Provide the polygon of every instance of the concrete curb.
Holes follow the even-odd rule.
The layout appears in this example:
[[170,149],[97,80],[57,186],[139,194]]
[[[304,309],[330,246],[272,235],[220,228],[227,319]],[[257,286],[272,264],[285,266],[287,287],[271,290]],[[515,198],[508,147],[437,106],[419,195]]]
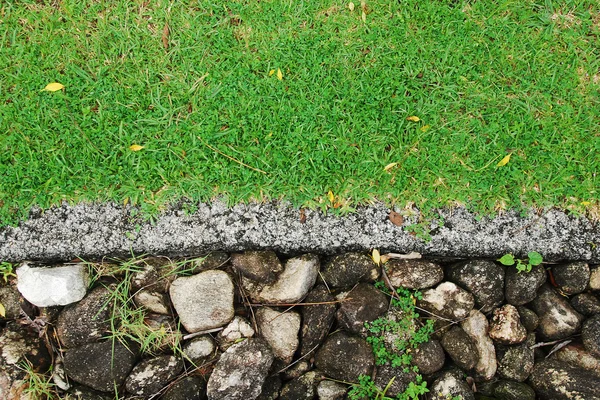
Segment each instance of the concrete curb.
[[287,254],[310,252],[329,254],[342,251],[379,249],[383,252],[404,252],[416,251],[429,256],[472,258],[496,258],[507,253],[523,256],[529,251],[539,251],[546,261],[578,260],[600,263],[600,224],[583,217],[576,217],[554,209],[522,216],[515,212],[508,212],[492,219],[480,218],[462,208],[440,210],[431,228],[431,241],[425,242],[403,229],[417,221],[418,211],[405,218],[403,227],[394,226],[388,218],[390,210],[383,203],[359,208],[356,213],[341,217],[316,211],[304,210],[305,222],[300,221],[300,210],[285,203],[252,204],[229,207],[219,201],[209,204],[200,204],[195,213],[188,215],[180,209],[167,210],[152,224],[135,217],[137,209],[109,204],[92,204],[64,205],[42,212],[32,212],[29,219],[17,227],[0,227],[0,261],[16,262],[24,260],[67,261],[77,257],[88,260],[110,257],[124,257],[132,254],[159,254],[171,256],[198,256],[214,250],[237,251],[244,249],[271,249]]

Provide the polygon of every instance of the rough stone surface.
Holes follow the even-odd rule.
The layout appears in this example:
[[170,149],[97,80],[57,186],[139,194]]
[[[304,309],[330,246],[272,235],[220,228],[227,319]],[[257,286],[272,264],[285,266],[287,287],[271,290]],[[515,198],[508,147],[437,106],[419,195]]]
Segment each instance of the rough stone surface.
[[364,340],[360,338],[351,336],[344,332],[339,331],[329,336],[324,343],[317,351],[315,358],[315,365],[325,375],[331,378],[348,382],[357,382],[360,375],[370,375],[375,364],[374,356],[370,345]]
[[[386,396],[392,398],[396,398],[397,395],[404,392],[411,382],[415,381],[416,377],[416,372],[401,366],[399,367],[393,367],[388,364],[381,365],[376,367],[376,372],[374,382],[377,387],[382,388],[387,388]],[[388,384],[394,379],[391,385]]]
[[181,373],[184,366],[183,362],[180,358],[170,355],[165,355],[142,361],[135,366],[125,381],[125,387],[128,392],[134,395],[146,397],[155,394]]
[[521,322],[525,328],[529,332],[534,332],[538,328],[539,324],[539,318],[536,313],[532,310],[522,306],[516,308],[519,313]]
[[463,370],[468,371],[475,367],[479,359],[478,352],[475,342],[471,338],[460,326],[454,326],[443,335],[441,342],[442,346],[454,362]]
[[255,332],[250,322],[244,318],[239,316],[235,316],[233,320],[221,331],[218,333],[217,337],[219,344],[220,349],[224,351],[228,348],[233,344],[237,342],[243,338],[249,338],[254,336]]
[[506,269],[505,282],[505,297],[507,302],[513,305],[518,306],[531,302],[536,296],[537,291],[546,281],[546,271],[542,265],[532,267],[529,273],[520,272],[514,267],[510,267]]
[[531,385],[539,397],[544,399],[561,400],[572,400],[576,399],[587,400],[600,400],[600,385],[598,385],[598,379],[592,372],[569,366],[568,364],[555,360],[544,360],[536,364],[529,381]]
[[570,303],[571,305],[576,311],[585,316],[589,316],[600,313],[600,299],[591,293],[583,293],[575,295],[571,298]]
[[325,266],[321,274],[329,287],[337,288],[348,289],[360,282],[372,282],[376,280],[379,275],[379,269],[370,257],[364,254],[358,253],[344,253],[333,257]]
[[440,400],[446,400],[450,397],[457,396],[462,396],[462,400],[475,400],[474,394],[466,382],[460,379],[454,374],[450,372],[447,372],[442,374],[439,378],[434,381],[430,388],[431,399]]
[[179,277],[171,284],[170,291],[171,300],[183,326],[187,331],[192,333],[219,327],[226,325],[234,316],[234,286],[228,274],[219,270],[210,270],[188,277]]
[[580,328],[582,320],[582,316],[573,309],[565,298],[559,295],[553,288],[548,285],[543,285],[538,291],[538,295],[531,305],[539,318],[538,332],[546,339],[551,340],[557,340],[565,338],[573,334]]
[[190,375],[174,383],[170,387],[161,398],[161,400],[206,400],[206,385],[200,376]]
[[169,303],[168,297],[165,293],[148,290],[141,290],[136,292],[134,296],[134,300],[137,305],[145,308],[149,311],[153,313],[168,315],[170,314]]
[[521,343],[527,338],[527,331],[521,323],[519,314],[515,306],[507,304],[499,308],[494,309],[491,324],[490,322],[489,334],[490,338],[497,342],[509,345]]
[[281,390],[282,385],[282,381],[280,375],[268,376],[262,386],[262,391],[256,400],[276,400],[279,398],[279,394]]
[[474,296],[476,305],[483,313],[487,313],[502,303],[504,299],[504,289],[505,267],[490,261],[482,260],[473,260],[455,264],[448,267],[446,272],[450,280],[468,291]]
[[279,400],[312,400],[316,393],[316,386],[318,383],[320,376],[317,371],[310,371],[303,375],[286,383],[281,390]]
[[552,272],[555,282],[563,293],[567,295],[574,295],[582,292],[587,288],[590,278],[590,270],[588,264],[584,262],[574,262],[569,264],[555,265],[552,268]]
[[444,366],[445,358],[444,351],[439,341],[433,339],[426,342],[419,344],[417,348],[414,351],[412,357],[412,364],[418,367],[421,374],[429,375],[438,371]]
[[70,378],[77,382],[103,392],[109,392],[113,391],[115,386],[120,387],[123,383],[134,365],[137,358],[137,350],[130,346],[131,350],[126,347],[117,340],[113,341],[109,340],[103,342],[91,343],[68,350],[64,356],[64,364],[65,370]]
[[597,314],[584,322],[581,334],[583,343],[587,351],[596,357],[600,357],[600,314]]
[[231,265],[244,276],[252,280],[268,283],[273,283],[277,277],[283,270],[281,263],[276,254],[272,251],[245,251],[247,252],[232,254],[231,257]]
[[349,331],[355,333],[363,333],[366,331],[365,322],[372,322],[387,311],[389,305],[388,296],[376,288],[371,284],[361,283],[344,295],[336,315],[338,324]]
[[328,380],[323,380],[318,384],[317,389],[317,396],[318,400],[344,400],[347,390],[347,386],[341,383]]
[[495,397],[499,400],[535,400],[536,398],[534,390],[528,385],[524,383],[511,381],[500,381],[495,385],[494,392]]
[[482,380],[488,380],[492,379],[497,369],[497,364],[494,345],[488,334],[488,322],[484,314],[477,310],[472,310],[468,318],[460,323],[461,327],[473,341],[478,351],[479,358],[474,370]]
[[303,356],[314,350],[323,340],[329,332],[332,323],[335,317],[336,306],[333,302],[335,299],[329,292],[324,285],[318,285],[309,292],[304,301],[306,303],[330,303],[306,306],[301,307],[302,324],[301,331],[299,355]]
[[519,345],[513,346],[506,346],[500,345],[496,346],[497,370],[497,375],[501,378],[522,382],[528,378],[534,366],[534,352],[531,348],[535,343],[535,334],[532,333],[528,336],[527,341]]
[[468,316],[474,305],[474,298],[472,294],[462,289],[452,282],[443,282],[434,289],[428,289],[422,293],[422,299],[417,302],[418,306],[432,313],[436,316],[454,320],[460,320]]
[[385,265],[386,273],[390,281],[394,287],[403,287],[409,289],[423,289],[432,287],[441,282],[444,276],[444,272],[441,266],[433,262],[418,260],[406,260],[390,259]]
[[290,363],[297,349],[299,342],[298,334],[300,329],[301,319],[299,314],[294,311],[281,312],[268,307],[262,307],[255,312],[257,324],[260,334],[270,346],[276,358],[286,363]]
[[203,336],[196,337],[187,342],[183,347],[183,352],[187,358],[197,365],[199,365],[204,361],[214,355],[216,348],[215,343],[211,336],[207,335],[201,335]]
[[264,383],[274,358],[271,349],[263,339],[251,338],[233,345],[224,353],[216,364],[207,384],[207,394],[210,400],[252,400],[257,398],[260,394]]
[[589,288],[592,290],[596,291],[600,291],[600,265],[590,266],[590,271]]
[[16,269],[17,280],[17,288],[24,298],[33,304],[39,307],[44,307],[66,305],[79,301],[85,296],[89,284],[88,267],[83,264],[67,265],[55,267],[37,267],[28,263],[24,263]]
[[0,288],[0,304],[4,305],[5,313],[4,317],[0,316],[0,321],[3,319],[14,319],[18,318],[21,312],[22,302],[22,298],[19,293],[14,287],[10,286],[4,286]]
[[587,351],[583,345],[577,344],[568,344],[557,351],[551,356],[558,360],[570,365],[570,366],[587,370],[595,374],[600,380],[600,357],[596,357]]

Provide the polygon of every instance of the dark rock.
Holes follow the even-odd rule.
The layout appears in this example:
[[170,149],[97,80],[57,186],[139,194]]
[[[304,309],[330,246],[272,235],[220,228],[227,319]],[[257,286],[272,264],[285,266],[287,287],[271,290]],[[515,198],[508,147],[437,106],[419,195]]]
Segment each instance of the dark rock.
[[386,263],[384,267],[391,284],[395,287],[401,287],[409,289],[421,289],[433,287],[442,281],[444,274],[442,267],[435,263],[427,261],[417,260],[405,260],[391,259]]
[[336,315],[338,323],[340,326],[354,333],[362,333],[367,330],[364,326],[365,322],[372,322],[386,312],[389,305],[388,296],[374,287],[373,284],[361,283],[347,293],[340,305]]
[[247,251],[242,254],[231,254],[231,263],[234,269],[247,278],[264,283],[272,283],[276,280],[278,275],[283,271],[282,265],[276,254],[272,251]]
[[555,281],[560,291],[567,295],[574,295],[583,292],[587,287],[590,280],[590,269],[587,263],[581,262],[572,263],[561,265],[554,265],[551,270]]
[[172,261],[166,257],[148,257],[143,260],[141,264],[141,269],[133,274],[131,281],[131,288],[134,293],[143,289],[159,292],[166,292],[169,283],[176,278],[175,274],[170,274],[174,267]]
[[347,333],[339,331],[329,336],[315,355],[315,365],[325,375],[331,378],[348,382],[357,382],[360,375],[371,375],[375,362],[373,352],[370,345],[363,339],[357,337],[349,336]]
[[479,358],[478,355],[478,351],[474,341],[470,337],[463,329],[458,326],[454,326],[447,332],[442,337],[441,345],[455,363],[463,370],[468,371],[474,368]]
[[443,282],[434,289],[428,289],[422,293],[422,299],[417,301],[417,305],[436,316],[457,321],[466,318],[474,307],[474,299],[472,294],[459,287],[455,284],[451,282]]
[[79,302],[68,306],[63,309],[58,319],[56,328],[59,339],[65,347],[69,348],[78,346],[98,340],[110,332],[112,312],[111,291],[115,291],[115,287],[111,285],[107,288],[101,286],[96,288],[91,291]]
[[537,291],[546,281],[546,271],[542,265],[533,266],[530,272],[518,272],[516,268],[512,267],[507,268],[505,280],[505,293],[506,301],[510,304],[517,306],[523,305],[532,301],[536,296]]
[[262,387],[262,392],[257,398],[257,400],[275,400],[279,398],[280,391],[282,386],[282,382],[279,375],[275,375],[267,377]]
[[501,304],[504,299],[504,289],[505,267],[490,261],[482,260],[474,260],[472,261],[462,262],[452,265],[447,268],[447,275],[450,280],[473,294],[476,306],[484,313],[488,313],[494,308]]
[[69,377],[75,381],[99,391],[110,392],[114,390],[115,386],[120,387],[123,383],[134,365],[138,355],[138,351],[131,344],[129,347],[124,346],[121,342],[115,339],[106,341],[86,344],[82,346],[70,349],[64,354],[64,367]]
[[336,306],[333,302],[335,299],[328,291],[324,285],[319,285],[312,289],[304,300],[304,303],[317,303],[332,302],[329,304],[309,305],[301,307],[302,322],[299,355],[303,356],[307,354],[322,342],[328,333],[335,316]]
[[445,362],[445,356],[443,348],[438,340],[429,340],[429,341],[419,344],[417,348],[414,350],[412,358],[412,364],[418,367],[420,373],[426,375],[436,372],[442,368]]
[[329,287],[336,288],[349,289],[359,282],[374,282],[378,277],[380,273],[379,268],[368,255],[358,253],[347,253],[335,256],[327,263],[321,274],[323,278]]
[[499,400],[535,400],[536,398],[534,390],[531,387],[524,383],[511,381],[500,381],[495,385],[494,396]]
[[20,295],[16,288],[12,286],[7,286],[3,287],[0,287],[0,304],[4,305],[5,312],[4,316],[0,315],[0,321],[4,319],[15,319],[19,317],[21,312],[21,307],[24,303],[24,299]]
[[193,266],[190,272],[192,274],[196,274],[205,271],[209,270],[218,269],[222,267],[226,264],[229,259],[229,255],[225,252],[215,251],[205,256],[201,259],[196,261]]
[[190,375],[173,383],[161,398],[161,400],[206,400],[206,385],[204,381],[201,377],[194,375]]
[[518,306],[517,311],[519,312],[520,318],[522,324],[528,332],[534,332],[538,328],[539,324],[539,319],[536,313],[530,309],[522,306]]
[[594,295],[590,293],[582,293],[578,294],[571,298],[570,303],[573,308],[582,315],[589,316],[596,314],[600,314],[600,300]]
[[521,382],[525,381],[529,376],[534,366],[534,352],[531,348],[535,343],[535,334],[528,335],[527,341],[519,345],[511,346],[496,346],[497,370],[497,375],[501,378]]
[[311,364],[307,361],[304,360],[295,362],[293,365],[289,365],[285,371],[281,373],[282,379],[286,380],[290,380],[295,379],[301,376],[307,372],[311,369]]
[[212,400],[254,400],[260,395],[263,384],[274,359],[272,351],[264,340],[256,338],[251,338],[233,345],[226,350],[216,364],[207,384],[207,395]]
[[539,324],[538,331],[544,339],[551,340],[557,340],[565,338],[572,335],[579,330],[583,317],[573,309],[565,298],[559,295],[553,288],[548,285],[543,285],[538,291],[537,297],[530,305],[539,317]]
[[584,322],[581,334],[583,343],[587,351],[596,357],[600,357],[600,314],[597,314]]
[[507,304],[499,308],[494,309],[492,320],[490,324],[489,334],[490,338],[499,343],[509,345],[521,343],[527,338],[527,331],[521,323],[519,314],[515,306]]
[[531,375],[529,382],[539,398],[545,399],[560,400],[584,399],[587,400],[600,400],[600,387],[597,376],[588,371],[573,367],[565,363],[555,360],[544,360],[536,364]]
[[[376,387],[382,390],[387,387],[386,396],[391,398],[395,398],[399,394],[404,392],[411,382],[415,381],[417,373],[411,370],[401,366],[399,367],[393,367],[388,364],[377,366],[377,370],[374,381]],[[388,384],[394,379],[391,385]]]
[[146,397],[157,393],[171,381],[177,377],[183,370],[184,364],[180,358],[170,355],[163,355],[150,359],[144,360],[137,364],[126,379],[125,383],[125,387],[128,392],[134,395]]
[[438,400],[446,400],[450,397],[457,396],[462,396],[462,400],[476,400],[473,392],[467,383],[451,372],[446,372],[434,381],[430,388],[431,399]]
[[67,395],[64,399],[89,400],[114,400],[114,396],[108,395],[105,393],[93,390],[87,387],[82,385],[74,384],[69,390]]
[[460,323],[461,327],[471,338],[477,347],[479,357],[475,369],[478,378],[482,380],[491,380],[496,373],[497,365],[494,345],[488,334],[489,325],[484,314],[477,310],[472,310],[468,318]]
[[286,383],[281,390],[279,400],[312,400],[316,393],[316,385],[318,384],[320,376],[317,372],[311,371],[301,376]]
[[600,358],[593,355],[587,351],[583,345],[579,344],[567,344],[550,356],[553,357],[557,360],[569,364],[570,366],[587,370],[593,373],[600,379]]

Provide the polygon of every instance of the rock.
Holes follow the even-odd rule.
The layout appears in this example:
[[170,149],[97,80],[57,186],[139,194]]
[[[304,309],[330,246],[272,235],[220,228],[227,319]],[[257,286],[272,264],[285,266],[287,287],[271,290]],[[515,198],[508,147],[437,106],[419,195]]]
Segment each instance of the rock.
[[276,358],[288,364],[292,361],[294,355],[298,347],[299,342],[298,335],[300,328],[301,319],[299,314],[294,311],[280,312],[268,307],[262,307],[255,312],[256,320],[260,334],[270,346]]
[[417,376],[416,372],[402,366],[397,367],[393,367],[389,364],[380,365],[376,367],[376,372],[374,382],[376,387],[382,390],[387,387],[386,396],[390,398],[394,398],[405,391],[411,383],[415,381]]
[[0,304],[4,305],[5,316],[0,315],[0,321],[4,319],[15,319],[19,317],[21,312],[22,303],[22,299],[18,291],[14,287],[10,286],[0,287]]
[[555,290],[548,285],[543,285],[538,291],[537,297],[531,304],[533,309],[539,317],[539,324],[538,331],[544,339],[551,340],[556,340],[563,339],[576,333],[581,326],[582,316],[573,309],[565,298],[556,293]]
[[596,357],[600,357],[600,314],[595,315],[584,322],[581,334],[582,338],[583,344],[586,350]]
[[297,360],[297,361],[288,367],[285,371],[280,374],[285,381],[295,379],[308,372],[311,368],[310,362],[302,360],[302,361]]
[[582,293],[578,294],[571,298],[570,303],[574,310],[585,316],[589,316],[600,313],[600,300],[594,295],[590,293]]
[[522,306],[518,306],[517,311],[519,312],[520,318],[522,324],[528,332],[534,332],[538,328],[539,324],[539,319],[536,313],[528,308]]
[[183,353],[185,356],[185,358],[189,360],[198,366],[211,357],[215,354],[216,347],[214,341],[210,335],[201,335],[203,336],[196,337],[187,342],[183,347]]
[[267,377],[262,387],[262,392],[257,398],[257,400],[275,400],[279,399],[279,396],[282,385],[282,381],[278,373],[277,375]]
[[316,371],[310,371],[303,375],[286,383],[282,388],[279,399],[282,400],[312,400],[316,393],[316,386],[319,380],[320,376]]
[[557,351],[551,356],[557,360],[566,363],[573,367],[588,370],[593,373],[600,379],[600,358],[594,356],[586,350],[584,346],[579,344],[568,344]]
[[531,375],[529,382],[539,398],[557,400],[571,400],[575,399],[590,400],[600,400],[600,385],[598,385],[598,378],[591,372],[577,368],[572,367],[562,362],[555,360],[544,360],[536,364]]
[[527,336],[527,331],[521,323],[519,314],[515,306],[507,304],[499,308],[494,309],[493,315],[488,334],[491,339],[499,343],[509,345],[517,344],[523,342]]
[[474,341],[471,338],[463,329],[458,326],[454,326],[444,334],[441,341],[441,345],[455,363],[463,370],[468,371],[474,368],[479,359],[478,351]]
[[286,262],[284,270],[273,284],[267,285],[258,291],[250,291],[250,297],[257,302],[281,304],[282,303],[296,303],[303,299],[315,283],[320,269],[319,259],[316,255],[310,254],[306,254],[302,256],[290,259]]
[[171,313],[168,305],[169,303],[169,299],[166,293],[157,292],[143,289],[135,293],[134,297],[134,301],[138,306],[143,307],[149,311],[153,313],[168,315]]
[[391,284],[395,287],[401,287],[409,289],[423,289],[433,287],[442,281],[444,274],[442,267],[435,263],[427,261],[417,260],[406,260],[390,259],[385,265],[386,272]]
[[378,267],[373,261],[370,256],[360,253],[347,253],[335,256],[325,266],[321,274],[327,285],[331,288],[335,288],[348,289],[360,282],[374,282],[379,276],[380,272]]
[[254,336],[255,332],[251,325],[249,321],[244,318],[239,316],[235,316],[231,322],[221,331],[218,333],[217,338],[219,345],[220,349],[224,351],[228,348],[233,344],[237,342],[243,338],[249,338]]
[[224,252],[216,251],[196,260],[192,263],[192,267],[190,271],[191,274],[197,274],[205,271],[218,269],[224,266],[229,260],[229,255]]
[[473,392],[467,384],[467,383],[462,380],[457,378],[452,372],[444,372],[439,378],[434,381],[429,390],[430,398],[437,400],[446,400],[454,396],[462,396],[462,400],[476,400]]
[[171,381],[177,377],[183,370],[184,364],[180,358],[170,355],[164,355],[142,361],[135,366],[125,381],[125,387],[128,392],[134,395],[146,397],[157,393]]
[[231,263],[234,269],[247,278],[269,284],[274,282],[283,270],[281,263],[276,254],[272,251],[247,251],[242,254],[231,254]]
[[474,260],[472,261],[462,262],[449,266],[446,271],[449,280],[457,284],[471,293],[474,297],[476,306],[484,313],[487,313],[502,303],[504,299],[504,289],[505,267],[490,261],[482,260]]
[[531,348],[535,343],[535,333],[527,336],[527,341],[519,345],[513,346],[504,346],[500,345],[496,346],[497,370],[497,376],[504,379],[521,382],[525,381],[529,376],[534,366],[534,352]]
[[251,338],[233,345],[226,350],[216,364],[207,384],[207,394],[210,400],[252,400],[257,398],[260,394],[267,375],[274,359],[273,354],[268,344],[263,339]]
[[206,384],[201,377],[194,375],[190,375],[173,383],[160,399],[163,400],[206,400]]
[[495,397],[499,400],[535,400],[536,398],[534,390],[531,387],[524,383],[511,381],[499,381],[495,386],[494,393]]
[[8,323],[5,328],[0,331],[0,371],[5,370],[9,375],[11,380],[24,375],[19,364],[29,360],[32,364],[36,372],[46,372],[51,364],[51,358],[42,340],[35,334],[27,331],[25,328],[14,323]]
[[70,400],[72,399],[81,400],[114,400],[115,397],[106,394],[98,391],[93,390],[83,385],[75,384],[68,392],[67,396],[64,398]]
[[86,294],[89,283],[88,268],[85,264],[80,264],[66,265],[58,267],[34,267],[27,263],[23,263],[16,271],[18,281],[17,288],[21,294],[27,301],[39,307],[46,307],[63,305],[67,305],[81,300]]
[[596,291],[600,291],[600,265],[597,265],[590,267],[590,271],[589,288],[592,290]]
[[331,303],[329,304],[309,305],[301,307],[302,325],[301,330],[299,356],[303,356],[314,350],[321,343],[328,334],[335,316],[336,306],[333,302],[335,299],[329,292],[324,285],[319,285],[312,289],[304,300],[304,303]]
[[115,286],[106,287],[100,286],[91,291],[78,303],[65,307],[58,317],[56,329],[59,338],[63,345],[68,348],[79,346],[88,343],[96,341],[105,336],[111,330],[112,306],[111,298],[112,298],[111,292],[115,290]]
[[542,265],[533,266],[530,272],[518,272],[516,268],[512,267],[507,268],[505,280],[505,296],[508,303],[516,306],[520,306],[533,301],[536,296],[537,291],[546,281],[546,271]]
[[338,323],[342,328],[354,333],[366,333],[365,322],[372,322],[385,313],[388,309],[389,303],[387,295],[375,288],[372,284],[360,283],[349,292],[344,295],[336,315]]
[[169,275],[173,267],[172,261],[166,257],[147,257],[138,265],[142,268],[134,273],[133,273],[131,281],[131,291],[134,293],[143,290],[147,290],[161,293],[166,292],[168,285],[175,277],[175,275]]
[[482,380],[491,380],[496,372],[497,366],[495,352],[495,348],[492,341],[488,335],[488,323],[484,314],[477,310],[472,310],[468,318],[460,323],[461,327],[473,341],[478,351],[479,358],[474,370]]
[[136,349],[130,344],[128,349],[119,341],[115,339],[106,341],[86,344],[75,348],[69,349],[64,355],[64,364],[65,370],[70,378],[79,383],[90,387],[96,390],[104,392],[113,392],[115,387],[120,387],[128,376],[136,361],[138,353]]
[[567,295],[574,295],[583,292],[587,287],[590,280],[590,270],[588,264],[584,262],[575,262],[567,264],[559,265],[554,265],[551,269],[554,280],[560,291]]
[[467,317],[474,306],[474,299],[472,294],[462,289],[452,282],[443,282],[434,289],[428,289],[422,293],[422,299],[417,301],[418,306],[430,312],[435,316],[450,319],[457,321]]
[[347,386],[341,383],[328,380],[323,380],[318,384],[317,389],[317,396],[318,400],[344,400],[345,396],[348,389]]
[[173,281],[169,290],[172,303],[179,316],[180,322],[187,331],[191,333],[207,330],[223,326],[234,318],[234,286],[228,274],[219,270],[210,270],[188,277],[180,277]]
[[445,356],[443,348],[438,340],[429,340],[429,341],[419,344],[417,348],[414,350],[412,358],[412,364],[418,367],[420,374],[428,375],[438,371],[444,366],[445,360]]
[[330,335],[315,355],[315,365],[325,375],[331,378],[348,382],[357,382],[360,375],[371,375],[375,362],[374,356],[370,345],[363,339],[351,336],[344,332],[339,331]]

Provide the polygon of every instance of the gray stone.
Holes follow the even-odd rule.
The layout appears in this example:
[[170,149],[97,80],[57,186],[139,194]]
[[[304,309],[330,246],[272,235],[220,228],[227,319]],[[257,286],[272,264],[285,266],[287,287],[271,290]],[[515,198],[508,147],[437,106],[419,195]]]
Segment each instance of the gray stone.
[[440,370],[444,366],[445,360],[445,356],[444,351],[439,341],[433,339],[426,342],[419,344],[412,354],[412,364],[418,368],[420,373],[426,375],[432,374]]
[[499,381],[495,386],[494,393],[495,397],[499,400],[535,400],[536,398],[534,390],[528,385],[524,383],[511,381]]
[[556,340],[563,339],[576,333],[580,328],[583,317],[572,308],[566,299],[558,294],[553,288],[548,285],[543,285],[538,291],[537,297],[530,305],[539,317],[539,324],[538,331],[544,339],[551,340]]
[[600,357],[600,314],[597,314],[584,322],[581,334],[583,343],[587,351],[596,357]]
[[203,379],[195,375],[190,375],[174,382],[160,399],[163,400],[206,400],[206,385],[203,380]]
[[497,368],[497,364],[494,345],[488,334],[488,322],[484,314],[477,310],[472,310],[468,318],[460,323],[461,327],[474,342],[478,352],[479,358],[475,368],[477,375],[483,380],[488,380],[492,379],[496,372]]
[[134,395],[146,397],[157,393],[171,381],[177,377],[183,370],[184,364],[180,358],[170,355],[164,355],[142,361],[135,366],[125,381],[125,387],[128,392]]
[[60,340],[65,347],[69,348],[96,341],[105,336],[111,329],[112,307],[111,296],[111,291],[115,291],[115,286],[110,286],[106,287],[100,286],[92,290],[80,302],[65,307],[58,317],[56,328],[57,333]]
[[504,289],[505,267],[490,261],[482,260],[474,260],[454,264],[448,267],[446,272],[449,279],[463,288],[469,291],[474,297],[476,306],[484,313],[487,313],[502,303],[504,299]]
[[443,282],[434,289],[428,289],[422,293],[422,299],[417,301],[417,305],[436,316],[457,321],[467,317],[474,306],[474,298],[472,294],[462,289],[452,282]]
[[441,266],[432,262],[420,260],[408,260],[390,259],[384,266],[387,275],[391,284],[395,287],[401,287],[409,289],[423,289],[432,287],[441,282],[444,276],[444,272]]
[[275,357],[285,363],[290,363],[298,347],[299,341],[298,337],[301,321],[300,315],[294,311],[280,312],[268,307],[262,307],[255,312],[256,320],[260,334],[270,346],[273,351]]
[[417,376],[417,373],[409,368],[403,366],[393,367],[388,363],[386,364],[377,366],[374,382],[376,387],[382,390],[387,387],[386,396],[390,398],[394,398],[405,391],[411,383],[415,381]]
[[278,374],[276,375],[272,375],[266,378],[266,379],[262,386],[262,391],[256,400],[278,400],[282,385],[282,381],[280,375]]
[[450,397],[457,396],[462,396],[462,400],[475,400],[475,397],[472,391],[465,381],[461,380],[454,374],[450,372],[445,372],[437,379],[432,384],[429,391],[431,399],[440,400],[446,400]]
[[567,295],[574,295],[583,292],[588,286],[590,279],[590,269],[588,264],[584,262],[573,262],[573,263],[557,265],[552,266],[552,273],[559,290]]
[[357,382],[360,375],[371,375],[375,364],[373,352],[370,345],[363,339],[351,336],[344,332],[339,331],[330,335],[318,350],[315,356],[315,364],[318,369],[322,371],[324,375],[334,379],[349,382]]
[[374,321],[388,310],[389,303],[388,296],[377,289],[372,284],[360,283],[340,298],[341,302],[336,315],[338,323],[342,328],[354,333],[366,333],[365,323]]
[[273,354],[268,344],[261,339],[251,338],[231,346],[225,351],[216,364],[207,384],[207,394],[210,400],[254,400],[261,394],[263,384],[274,359]]
[[533,266],[530,272],[520,272],[514,267],[510,267],[506,269],[505,286],[505,293],[506,301],[511,304],[517,306],[523,305],[530,302],[535,299],[537,291],[546,281],[546,271],[542,265]]
[[379,267],[373,261],[370,256],[360,253],[345,253],[343,254],[334,256],[325,266],[321,274],[323,278],[329,287],[334,288],[348,289],[360,282],[373,282],[379,277]]
[[169,297],[164,293],[143,289],[135,293],[134,297],[134,301],[138,306],[143,307],[149,311],[153,313],[168,315],[171,313],[169,306]]
[[600,314],[600,299],[591,293],[583,293],[575,295],[571,298],[570,303],[574,310],[585,316],[591,316],[595,314]]
[[279,397],[280,400],[312,400],[316,393],[316,386],[320,379],[320,375],[315,371],[310,371],[303,375],[284,384]]
[[166,257],[148,257],[135,264],[140,269],[134,273],[133,273],[131,281],[131,289],[134,293],[143,289],[155,292],[166,292],[167,289],[170,282],[175,279],[176,275],[172,273],[175,267],[172,261]]
[[304,303],[329,303],[327,304],[317,304],[302,306],[300,310],[302,318],[302,323],[300,341],[299,355],[303,356],[314,350],[322,342],[329,332],[335,316],[336,309],[335,298],[332,296],[324,285],[318,285],[310,291],[304,300]]
[[215,355],[216,346],[214,341],[211,336],[207,335],[201,335],[203,336],[196,337],[187,342],[183,347],[183,353],[185,356],[185,358],[189,360],[198,366],[208,359]]
[[137,349],[130,345],[129,348],[125,346],[119,341],[115,339],[101,342],[86,344],[82,346],[70,349],[64,354],[64,364],[65,370],[70,378],[75,381],[99,391],[106,392],[113,392],[115,387],[120,387],[128,376],[136,361],[138,353]]
[[534,366],[534,352],[531,348],[535,343],[535,334],[528,335],[527,341],[519,345],[511,346],[504,346],[500,345],[496,346],[497,370],[497,376],[504,379],[521,382],[525,381],[529,376]]
[[473,369],[479,360],[478,351],[475,343],[467,333],[463,329],[458,326],[454,326],[443,335],[441,342],[442,346],[454,362],[462,369],[466,371]]
[[188,277],[181,277],[172,282],[170,289],[170,295],[173,305],[179,316],[180,322],[187,331],[192,333],[224,326],[234,318],[234,286],[228,274],[219,270],[210,270]]
[[16,271],[18,281],[17,287],[22,296],[31,303],[39,307],[48,307],[52,306],[67,305],[79,301],[85,296],[89,284],[88,267],[84,264],[65,265],[58,267],[36,267],[27,263],[23,263]]
[[209,270],[218,269],[222,267],[229,261],[230,257],[226,252],[220,251],[213,251],[208,254],[198,259],[194,260],[189,271],[192,274],[197,274]]
[[327,380],[323,380],[318,384],[317,389],[317,396],[318,400],[344,400],[348,387],[341,383],[333,381]]
[[522,324],[528,332],[534,332],[538,328],[539,324],[539,319],[536,313],[532,310],[528,308],[522,306],[518,306],[517,311],[519,312],[520,318]]
[[19,367],[22,362],[29,360],[32,364],[35,371],[45,373],[51,364],[51,359],[43,342],[37,335],[27,331],[25,327],[9,322],[0,332],[0,371],[5,370],[12,379],[24,376],[23,372]]
[[4,286],[0,288],[0,304],[2,304],[5,310],[5,315],[3,316],[0,315],[0,321],[4,319],[15,319],[20,316],[22,303],[22,298],[17,290],[12,286]]
[[527,331],[521,323],[519,314],[515,306],[507,304],[499,308],[494,309],[491,323],[489,329],[489,335],[491,339],[499,343],[509,345],[517,344],[523,342],[527,336]]
[[531,375],[529,382],[539,398],[557,400],[571,400],[575,399],[588,400],[600,400],[600,387],[597,376],[589,371],[573,367],[565,363],[555,360],[544,360],[536,364]]
[[600,265],[590,266],[590,271],[589,288],[592,290],[596,291],[600,291]]
[[573,367],[587,370],[595,374],[600,380],[600,357],[596,357],[587,351],[583,345],[579,344],[567,344],[550,356],[553,357],[557,360],[566,363]]
[[224,351],[228,348],[233,344],[238,342],[241,338],[249,338],[254,336],[255,332],[252,326],[249,321],[244,318],[239,316],[235,316],[231,322],[221,331],[218,333],[217,337],[220,349]]
[[302,360],[298,360],[287,367],[287,369],[281,373],[281,378],[287,381],[298,378],[299,377],[306,373],[311,369],[311,365],[308,361]]
[[269,284],[274,282],[283,270],[281,263],[276,254],[272,251],[247,251],[243,253],[231,254],[231,263],[234,269],[249,279]]

